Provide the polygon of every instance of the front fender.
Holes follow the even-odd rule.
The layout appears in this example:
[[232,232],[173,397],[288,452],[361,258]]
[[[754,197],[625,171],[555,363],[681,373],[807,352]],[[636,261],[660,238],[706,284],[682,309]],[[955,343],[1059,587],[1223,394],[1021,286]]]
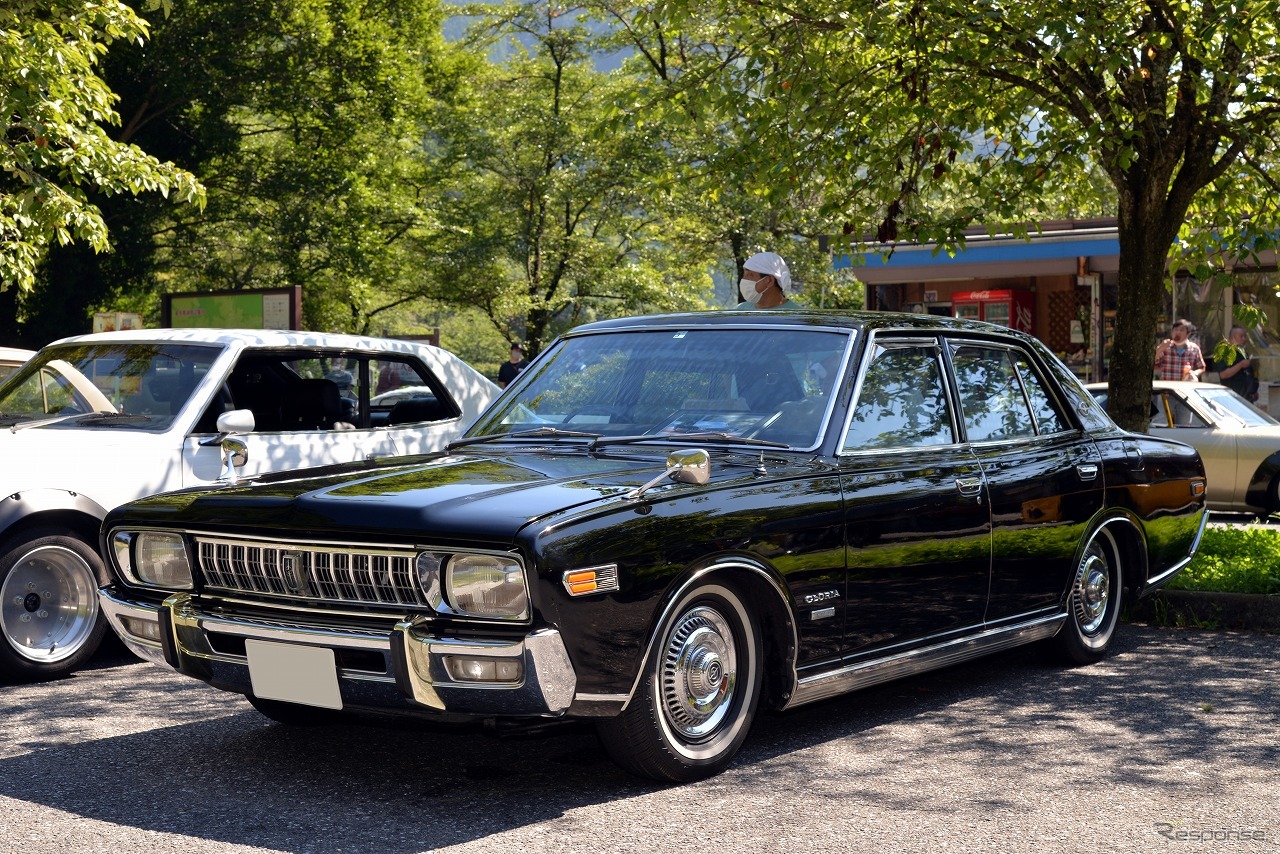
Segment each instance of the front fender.
[[[105,518],[108,511],[95,501],[79,493],[63,489],[44,488],[12,493],[0,499],[0,532],[7,531],[23,520],[39,514],[62,512],[82,514],[99,522]],[[96,540],[90,544],[97,547]]]

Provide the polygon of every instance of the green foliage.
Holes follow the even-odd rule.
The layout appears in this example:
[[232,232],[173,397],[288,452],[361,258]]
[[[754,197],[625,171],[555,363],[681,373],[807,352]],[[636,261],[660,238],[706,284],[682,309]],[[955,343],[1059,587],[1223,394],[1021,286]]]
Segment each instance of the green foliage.
[[112,138],[104,127],[120,124],[116,96],[99,74],[102,60],[112,45],[143,42],[149,30],[146,22],[119,0],[10,0],[0,7],[0,112],[6,124],[0,148],[0,286],[33,287],[37,269],[50,246],[82,242],[101,252],[111,247],[107,226],[100,209],[90,200],[90,191],[106,195],[156,193],[184,202],[203,202],[204,188],[189,172],[149,155],[138,147]]
[[1210,527],[1205,530],[1199,550],[1189,566],[1169,583],[1169,589],[1173,589],[1262,594],[1280,594],[1280,531],[1262,527],[1233,527]]
[[1280,67],[1275,53],[1280,1],[1250,0],[1233,4],[1136,4],[1111,0],[1090,4],[1049,5],[1031,0],[939,0],[925,4],[904,0],[809,0],[781,5],[735,0],[716,3],[672,0],[636,18],[674,33],[663,67],[680,95],[667,97],[697,115],[735,116],[724,160],[734,175],[751,175],[765,205],[796,194],[815,193],[825,214],[843,223],[844,246],[854,252],[876,251],[905,239],[963,246],[965,228],[979,224],[1018,235],[1059,205],[1090,212],[1109,206],[1119,221],[1121,254],[1111,410],[1123,426],[1141,430],[1145,424],[1153,355],[1148,342],[1163,291],[1163,271],[1177,244],[1176,266],[1222,268],[1225,259],[1250,257],[1276,244],[1280,191],[1274,172],[1280,150]]
[[[705,252],[690,235],[697,219],[673,203],[675,188],[668,176],[671,155],[659,125],[637,119],[618,120],[613,107],[633,83],[626,75],[597,71],[598,38],[571,10],[514,2],[468,6],[464,11],[474,19],[466,41],[457,48],[473,59],[466,81],[432,116],[432,175],[441,200],[437,232],[424,237],[422,251],[433,259],[424,288],[433,298],[482,310],[506,339],[523,341],[532,356],[560,331],[597,317],[649,311],[705,308],[710,286]],[[501,57],[501,62],[481,62],[484,56]]]

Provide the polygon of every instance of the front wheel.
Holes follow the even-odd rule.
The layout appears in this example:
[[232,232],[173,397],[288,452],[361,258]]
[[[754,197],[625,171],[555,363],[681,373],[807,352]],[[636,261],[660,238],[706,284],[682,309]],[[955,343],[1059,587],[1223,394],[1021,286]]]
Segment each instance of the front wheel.
[[82,666],[97,649],[107,629],[106,617],[98,607],[97,587],[104,568],[96,550],[75,535],[47,529],[10,539],[3,547],[0,564],[0,675],[14,681],[43,681],[67,675]]
[[1105,528],[1097,533],[1084,552],[1074,574],[1068,600],[1068,614],[1065,624],[1052,641],[1057,657],[1069,664],[1088,664],[1101,660],[1106,654],[1114,637],[1121,607],[1123,576],[1117,543]]
[[659,630],[635,696],[621,715],[597,725],[603,746],[616,763],[634,774],[663,782],[687,782],[712,776],[726,767],[747,736],[758,704],[762,681],[761,631],[736,588],[713,582],[697,586],[682,595]]

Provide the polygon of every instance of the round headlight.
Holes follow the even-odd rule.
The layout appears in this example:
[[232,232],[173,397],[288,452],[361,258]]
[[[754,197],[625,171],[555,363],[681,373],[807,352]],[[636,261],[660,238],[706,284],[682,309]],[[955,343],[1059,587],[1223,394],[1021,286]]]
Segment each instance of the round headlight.
[[511,619],[525,618],[528,613],[528,598],[523,569],[519,563],[508,557],[496,555],[455,555],[449,559],[445,572],[446,588],[450,606],[457,613],[475,616]]
[[174,533],[142,532],[136,536],[134,547],[135,574],[142,583],[168,588],[189,589],[193,586],[191,566],[183,536]]

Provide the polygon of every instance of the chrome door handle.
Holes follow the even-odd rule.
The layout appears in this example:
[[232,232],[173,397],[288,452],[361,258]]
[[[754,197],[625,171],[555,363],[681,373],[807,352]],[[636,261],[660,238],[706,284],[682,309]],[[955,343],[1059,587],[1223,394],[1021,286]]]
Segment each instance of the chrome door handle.
[[1098,464],[1087,463],[1085,464],[1079,464],[1075,467],[1081,480],[1086,481],[1092,481],[1097,477],[1099,470]]
[[955,484],[958,490],[962,495],[969,496],[981,496],[982,478],[978,477],[976,478],[955,478]]

